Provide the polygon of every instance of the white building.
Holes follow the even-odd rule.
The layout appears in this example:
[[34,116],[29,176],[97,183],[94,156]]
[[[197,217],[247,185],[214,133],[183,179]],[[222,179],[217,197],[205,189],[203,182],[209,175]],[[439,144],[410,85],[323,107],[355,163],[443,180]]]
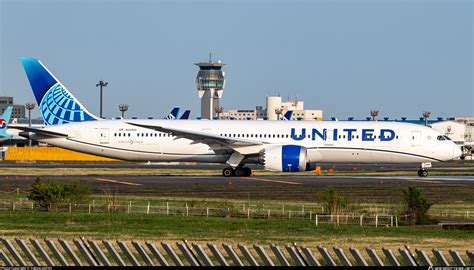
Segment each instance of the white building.
[[323,120],[323,110],[306,110],[304,107],[304,101],[300,100],[290,101],[283,102],[281,96],[267,96],[266,101],[266,106],[265,110],[262,106],[257,106],[255,110],[244,110],[232,109],[221,114],[219,118],[223,119],[246,120],[256,120],[261,119],[276,120],[279,118],[281,119],[285,113],[289,111],[293,111],[291,120]]

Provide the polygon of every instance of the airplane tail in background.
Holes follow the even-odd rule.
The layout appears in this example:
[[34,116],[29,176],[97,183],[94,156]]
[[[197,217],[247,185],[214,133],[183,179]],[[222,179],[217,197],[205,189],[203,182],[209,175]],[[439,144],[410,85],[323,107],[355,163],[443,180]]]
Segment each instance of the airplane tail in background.
[[99,119],[87,110],[64,86],[43,64],[42,62],[34,58],[21,58],[21,61],[28,78],[42,116],[44,120],[45,125],[50,125],[63,124],[73,122],[93,121]]
[[164,119],[170,120],[174,120],[177,119],[180,109],[180,107],[179,106],[175,106],[170,113],[170,114],[167,115]]
[[13,107],[11,106],[10,106],[6,108],[2,115],[0,115],[0,139],[4,140],[7,139],[11,138],[12,136],[6,132],[8,127],[12,112]]
[[6,108],[2,115],[0,115],[0,129],[4,130],[8,125],[10,121],[12,113],[13,108],[14,107],[10,106]]
[[286,121],[290,121],[293,113],[293,111],[287,111],[284,115],[282,120]]
[[188,120],[190,115],[190,110],[186,110],[182,115],[180,118],[180,120]]
[[12,106],[8,106],[0,117],[0,135],[1,135],[5,134],[11,117],[13,107]]

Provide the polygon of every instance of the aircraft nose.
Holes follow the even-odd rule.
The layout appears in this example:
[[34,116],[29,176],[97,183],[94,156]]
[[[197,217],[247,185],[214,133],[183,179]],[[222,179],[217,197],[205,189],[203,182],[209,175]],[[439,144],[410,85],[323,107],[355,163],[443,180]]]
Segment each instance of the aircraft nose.
[[461,149],[458,145],[454,144],[453,145],[453,159],[455,159],[459,157],[463,154]]

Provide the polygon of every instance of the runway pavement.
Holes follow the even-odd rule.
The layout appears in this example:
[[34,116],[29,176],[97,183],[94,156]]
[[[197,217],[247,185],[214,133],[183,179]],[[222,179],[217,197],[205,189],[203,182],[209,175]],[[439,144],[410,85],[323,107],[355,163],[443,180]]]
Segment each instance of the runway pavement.
[[[103,195],[117,194],[139,196],[215,198],[234,199],[245,199],[314,201],[317,194],[328,187],[333,187],[351,198],[360,202],[384,202],[396,200],[400,200],[401,190],[408,185],[414,185],[422,188],[434,200],[440,202],[469,201],[474,203],[474,176],[436,176],[423,178],[416,176],[319,176],[267,176],[235,177],[227,178],[219,176],[102,176],[45,176],[40,178],[44,180],[75,181],[79,180],[90,184],[94,194]],[[1,176],[0,181],[0,191],[9,192],[18,188],[27,192],[36,178],[31,176]]]
[[[13,168],[17,167],[26,168],[127,168],[160,169],[213,169],[220,170],[224,168],[225,164],[205,164],[183,163],[160,163],[126,162],[95,162],[91,163],[83,162],[43,162],[21,163],[2,161],[0,164],[0,168]],[[351,170],[355,169],[359,170],[378,171],[409,170],[415,170],[419,167],[419,163],[397,164],[364,164],[356,163],[348,164],[346,163],[342,164],[325,163],[319,164],[323,170],[335,167],[338,170]],[[474,162],[458,161],[454,162],[433,163],[433,168],[472,168],[474,172]],[[263,169],[263,166],[253,165],[248,166],[254,169]]]
[[351,183],[364,182],[378,180],[409,181],[461,181],[474,182],[474,176],[437,176],[429,177],[407,176],[270,176],[236,177],[229,178],[218,176],[122,176],[112,176],[101,178],[91,177],[80,177],[90,180],[99,179],[112,178],[117,181],[124,181],[130,183],[145,185],[150,184],[163,184],[172,183],[176,184],[180,183],[184,184],[198,181],[202,183],[217,183],[230,182],[239,183],[243,182],[247,183],[249,182],[284,185],[303,185],[305,184],[310,185],[317,182],[324,183]]

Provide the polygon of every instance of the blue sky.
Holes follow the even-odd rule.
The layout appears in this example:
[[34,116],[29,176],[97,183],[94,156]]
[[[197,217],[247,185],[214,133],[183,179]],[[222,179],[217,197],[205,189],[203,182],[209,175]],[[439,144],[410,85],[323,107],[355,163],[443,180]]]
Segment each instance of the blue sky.
[[456,0],[438,1],[389,1],[163,1],[12,1],[0,0],[0,95],[13,95],[17,103],[35,100],[19,61],[22,56],[39,57],[55,75],[95,114],[99,111],[98,90],[94,85],[102,78],[110,83],[105,90],[105,117],[119,116],[118,103],[128,103],[131,107],[128,116],[160,116],[166,114],[175,104],[192,110],[192,117],[199,116],[200,104],[194,82],[198,68],[192,63],[207,59],[210,51],[215,59],[225,62],[227,86],[221,103],[226,110],[231,108],[248,109],[265,104],[266,95],[281,94],[283,98],[300,96],[308,109],[323,109],[326,118],[333,116],[343,119],[348,117],[365,118],[371,108],[381,110],[380,116],[418,118],[424,110],[431,111],[433,116],[474,116],[473,60],[473,2]]

